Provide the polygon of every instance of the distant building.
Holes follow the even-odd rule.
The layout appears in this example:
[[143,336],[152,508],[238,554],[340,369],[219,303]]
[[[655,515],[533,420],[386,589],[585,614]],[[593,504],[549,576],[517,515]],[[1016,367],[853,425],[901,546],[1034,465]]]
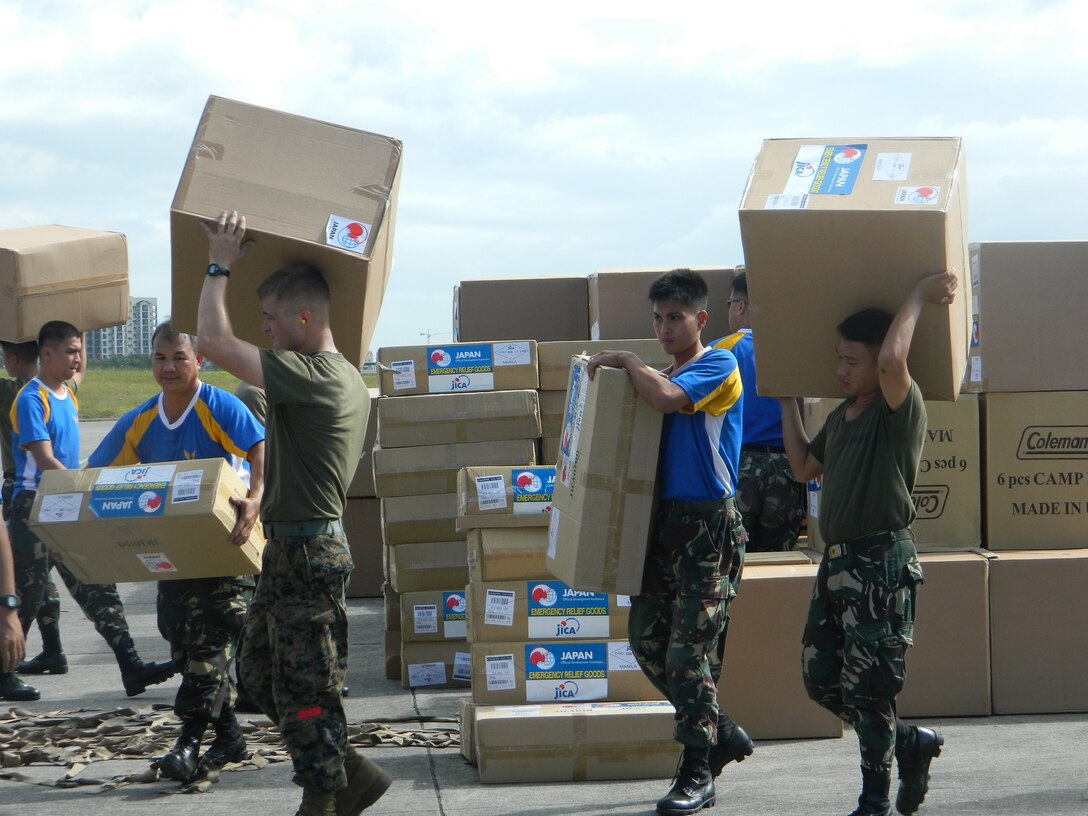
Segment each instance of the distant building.
[[151,356],[151,339],[158,321],[157,298],[131,297],[130,303],[129,321],[124,325],[88,331],[85,340],[88,359],[103,359],[116,356]]

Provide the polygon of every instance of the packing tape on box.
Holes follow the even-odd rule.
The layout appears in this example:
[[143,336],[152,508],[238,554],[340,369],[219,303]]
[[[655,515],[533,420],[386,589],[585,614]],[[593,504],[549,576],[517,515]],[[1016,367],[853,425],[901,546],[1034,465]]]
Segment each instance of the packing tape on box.
[[29,286],[19,286],[18,293],[22,297],[46,294],[61,294],[69,292],[84,291],[95,288],[101,288],[115,285],[119,283],[128,283],[127,277],[119,277],[115,275],[103,275],[95,277],[83,278],[76,281],[67,280],[62,282],[46,283]]

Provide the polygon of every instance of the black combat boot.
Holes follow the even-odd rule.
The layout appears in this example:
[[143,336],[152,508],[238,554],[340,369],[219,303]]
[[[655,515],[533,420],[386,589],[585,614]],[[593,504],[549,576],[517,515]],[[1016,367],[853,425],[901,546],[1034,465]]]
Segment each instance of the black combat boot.
[[130,638],[126,638],[125,642],[113,648],[115,653],[122,677],[123,683],[127,696],[131,697],[143,693],[147,686],[161,683],[173,676],[177,670],[173,660],[160,663],[145,663],[140,659]]
[[900,783],[896,801],[896,811],[907,816],[916,812],[922,803],[928,790],[930,765],[933,759],[941,754],[944,737],[933,729],[910,726],[906,726],[912,733],[905,739],[899,739],[900,730],[897,723],[897,736],[895,752]]
[[754,743],[742,728],[724,714],[718,713],[717,744],[711,747],[709,751],[709,765],[712,775],[716,778],[720,775],[725,765],[733,761],[741,762],[754,752]]
[[670,792],[657,802],[657,813],[663,816],[682,816],[695,813],[705,808],[713,807],[716,800],[715,786],[708,759],[708,749],[685,746],[676,778]]
[[25,683],[13,673],[0,673],[0,700],[18,702],[35,701],[40,699],[40,692],[35,688]]
[[201,758],[199,763],[200,767],[209,770],[218,770],[228,763],[244,761],[248,756],[247,743],[236,718],[234,708],[224,707],[214,725],[215,737],[211,745]]
[[889,799],[890,779],[890,770],[873,770],[862,767],[863,789],[858,801],[858,808],[849,815],[852,816],[891,816],[891,807]]
[[195,775],[202,738],[208,723],[203,717],[183,717],[181,725],[181,732],[173,749],[158,761],[158,768],[163,777],[183,783],[189,782]]
[[43,642],[43,651],[32,659],[22,661],[15,670],[21,674],[35,675],[48,674],[64,674],[68,672],[68,663],[61,645],[58,620],[45,623],[38,623]]

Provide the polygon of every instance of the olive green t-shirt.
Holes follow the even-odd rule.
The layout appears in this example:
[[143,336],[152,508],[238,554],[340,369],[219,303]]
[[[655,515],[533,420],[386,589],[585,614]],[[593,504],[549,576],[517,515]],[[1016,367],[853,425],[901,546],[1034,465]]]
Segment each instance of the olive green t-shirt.
[[369,412],[370,395],[360,372],[340,354],[328,352],[305,355],[290,351],[261,349],[261,361],[268,407],[265,482],[261,513],[263,522],[304,521],[318,519],[341,519],[345,505],[346,491],[361,457]]
[[914,381],[903,404],[893,413],[883,399],[879,399],[851,421],[846,421],[845,412],[853,400],[846,400],[834,410],[810,444],[810,453],[823,464],[819,525],[821,535],[828,544],[841,543],[873,532],[906,528],[914,521],[915,511],[911,495],[914,487],[926,430],[926,412],[920,390]]
[[235,396],[239,398],[263,427],[266,423],[267,413],[267,402],[265,393],[263,389],[240,380],[237,385],[234,392]]

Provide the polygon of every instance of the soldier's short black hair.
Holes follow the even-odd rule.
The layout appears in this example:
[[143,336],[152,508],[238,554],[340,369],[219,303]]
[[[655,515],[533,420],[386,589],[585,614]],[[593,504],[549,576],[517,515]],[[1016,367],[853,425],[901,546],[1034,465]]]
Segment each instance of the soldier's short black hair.
[[73,338],[79,338],[81,333],[73,324],[63,321],[55,320],[45,323],[40,329],[37,341],[39,349],[44,346],[55,347]]
[[739,267],[739,270],[735,275],[732,282],[732,293],[741,299],[748,300],[748,289],[746,273],[743,267]]
[[175,344],[183,340],[188,342],[196,354],[197,347],[197,336],[175,330],[169,320],[158,325],[154,331],[152,337],[152,350],[156,343],[161,339],[167,342]]
[[653,303],[668,301],[678,302],[696,311],[704,310],[707,306],[708,288],[704,278],[698,273],[686,268],[680,268],[664,273],[654,280],[649,289],[649,300]]
[[0,341],[0,347],[5,354],[9,353],[14,354],[21,360],[27,362],[33,362],[37,360],[38,356],[38,343],[35,341],[29,341],[18,343],[7,341]]
[[885,310],[873,308],[869,308],[856,312],[845,319],[836,327],[839,334],[844,340],[862,343],[871,349],[879,350],[893,321],[893,315]]

